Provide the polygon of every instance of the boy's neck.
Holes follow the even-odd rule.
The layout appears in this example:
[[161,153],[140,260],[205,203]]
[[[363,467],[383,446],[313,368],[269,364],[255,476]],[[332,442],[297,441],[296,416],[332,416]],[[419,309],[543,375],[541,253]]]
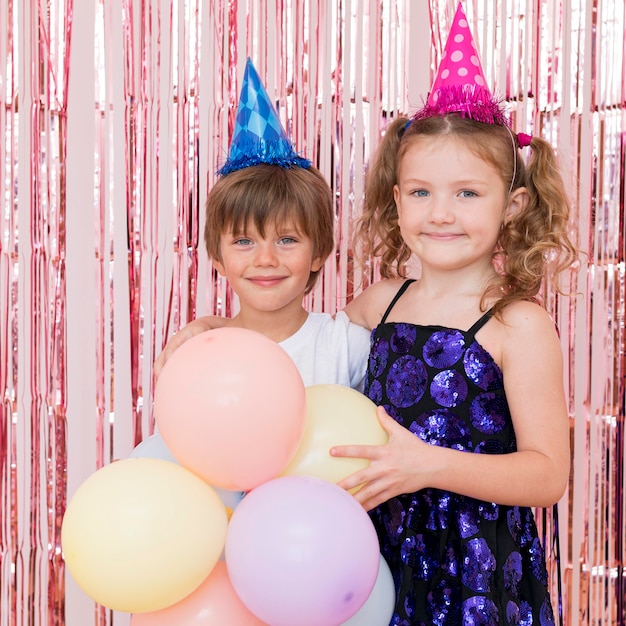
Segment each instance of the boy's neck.
[[285,309],[278,311],[261,312],[257,310],[253,311],[248,311],[243,309],[234,317],[230,321],[227,325],[255,331],[260,333],[277,342],[281,342],[295,334],[302,327],[308,316],[307,312],[301,305],[297,308]]

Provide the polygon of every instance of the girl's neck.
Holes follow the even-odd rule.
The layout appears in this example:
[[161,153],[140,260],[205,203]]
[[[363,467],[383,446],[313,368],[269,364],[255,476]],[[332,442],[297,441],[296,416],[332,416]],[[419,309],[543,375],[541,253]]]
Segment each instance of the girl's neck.
[[[406,297],[402,297],[394,307],[388,321],[404,321],[421,325],[435,325],[463,329],[469,328],[482,315],[481,303],[486,285],[496,272],[472,273],[462,272],[435,272],[426,270],[409,290]],[[488,299],[483,303],[488,309],[493,303],[492,299]]]
[[440,299],[474,297],[481,298],[490,281],[497,275],[495,269],[490,265],[483,268],[470,268],[452,271],[435,271],[423,267],[420,278],[420,290],[424,296],[434,299]]

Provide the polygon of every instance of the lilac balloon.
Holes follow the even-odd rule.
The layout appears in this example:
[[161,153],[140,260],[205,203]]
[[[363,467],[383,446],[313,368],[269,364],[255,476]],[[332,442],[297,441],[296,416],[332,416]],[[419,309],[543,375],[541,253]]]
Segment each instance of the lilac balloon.
[[234,589],[250,611],[272,626],[338,626],[355,614],[364,604],[372,591],[379,571],[380,549],[375,530],[368,515],[353,496],[333,483],[318,478],[302,476],[287,476],[270,480],[249,492],[234,512],[228,527],[225,549],[227,567]]

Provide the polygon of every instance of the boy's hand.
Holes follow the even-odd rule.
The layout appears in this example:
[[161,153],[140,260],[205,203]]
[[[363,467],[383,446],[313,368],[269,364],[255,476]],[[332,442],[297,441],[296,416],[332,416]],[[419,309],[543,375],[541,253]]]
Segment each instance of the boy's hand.
[[203,332],[224,326],[228,320],[228,318],[213,316],[203,316],[192,321],[175,333],[168,341],[164,348],[155,361],[153,366],[155,385],[162,370],[166,362],[178,347],[179,347],[190,338]]

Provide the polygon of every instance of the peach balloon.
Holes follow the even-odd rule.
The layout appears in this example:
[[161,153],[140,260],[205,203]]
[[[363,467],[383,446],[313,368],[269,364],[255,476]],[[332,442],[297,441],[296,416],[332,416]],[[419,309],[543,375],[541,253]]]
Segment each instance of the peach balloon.
[[195,591],[178,603],[160,611],[132,615],[130,626],[268,626],[248,610],[242,602],[232,586],[224,561],[217,564],[209,576]]
[[158,379],[155,391],[154,410],[158,429],[168,448],[179,462],[211,484],[228,490],[248,491],[280,474],[295,454],[303,434],[305,419],[305,391],[303,382],[295,363],[279,345],[260,333],[240,328],[226,327],[204,332],[189,339],[175,351],[166,363]]
[[306,419],[304,436],[294,457],[282,474],[287,475],[313,476],[336,483],[351,474],[367,466],[368,461],[364,459],[341,457],[332,457],[329,452],[330,448],[336,445],[383,445],[389,438],[377,419],[376,405],[364,394],[345,386],[330,384],[320,384],[306,387]]

